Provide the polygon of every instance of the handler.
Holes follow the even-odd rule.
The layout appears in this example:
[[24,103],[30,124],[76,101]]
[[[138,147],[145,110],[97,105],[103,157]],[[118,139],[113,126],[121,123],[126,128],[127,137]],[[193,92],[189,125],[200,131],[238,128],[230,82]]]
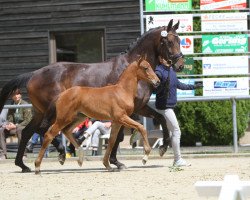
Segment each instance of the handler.
[[155,104],[157,111],[165,117],[170,134],[174,156],[174,161],[173,165],[178,167],[183,166],[190,166],[189,165],[182,157],[181,159],[180,145],[181,131],[175,114],[174,109],[177,103],[177,88],[183,90],[191,90],[202,87],[204,86],[200,83],[193,85],[181,83],[178,79],[176,73],[173,69],[170,62],[169,63],[161,57],[158,58],[161,64],[157,66],[155,72],[161,81],[160,85],[156,90],[156,99]]

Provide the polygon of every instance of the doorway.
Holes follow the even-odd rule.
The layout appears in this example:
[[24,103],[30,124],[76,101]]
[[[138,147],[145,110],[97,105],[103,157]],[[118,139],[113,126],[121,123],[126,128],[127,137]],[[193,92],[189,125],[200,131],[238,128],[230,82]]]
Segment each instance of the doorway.
[[99,62],[103,62],[105,59],[105,53],[104,34],[104,30],[86,30],[82,31],[78,31],[56,32],[50,32],[50,63],[58,62],[62,61],[71,62],[90,63]]

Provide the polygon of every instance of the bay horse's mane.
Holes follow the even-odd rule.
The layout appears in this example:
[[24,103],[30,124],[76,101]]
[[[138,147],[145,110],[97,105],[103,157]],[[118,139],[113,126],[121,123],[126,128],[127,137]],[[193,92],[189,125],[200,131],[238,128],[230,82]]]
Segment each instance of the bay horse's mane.
[[139,42],[140,43],[143,39],[144,41],[150,33],[151,34],[154,30],[155,31],[159,29],[164,27],[160,26],[159,27],[153,28],[151,29],[146,32],[145,32],[133,42],[129,44],[128,48],[125,50],[126,51],[121,53],[126,53],[130,52],[133,48],[137,46]]

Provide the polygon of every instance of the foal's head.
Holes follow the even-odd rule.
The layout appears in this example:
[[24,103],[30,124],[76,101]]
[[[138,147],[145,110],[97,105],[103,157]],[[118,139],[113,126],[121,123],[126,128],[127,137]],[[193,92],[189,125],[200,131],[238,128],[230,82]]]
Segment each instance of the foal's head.
[[173,27],[173,18],[169,23],[167,27],[163,27],[163,28],[160,33],[161,35],[160,41],[160,45],[158,47],[159,55],[165,59],[170,66],[171,64],[176,71],[180,71],[183,69],[184,65],[184,59],[180,49],[180,39],[176,31],[179,27],[179,20]]
[[156,74],[154,72],[151,66],[145,59],[141,57],[137,62],[137,75],[139,79],[144,80],[150,83],[151,84],[155,87],[157,87],[160,83],[160,81]]

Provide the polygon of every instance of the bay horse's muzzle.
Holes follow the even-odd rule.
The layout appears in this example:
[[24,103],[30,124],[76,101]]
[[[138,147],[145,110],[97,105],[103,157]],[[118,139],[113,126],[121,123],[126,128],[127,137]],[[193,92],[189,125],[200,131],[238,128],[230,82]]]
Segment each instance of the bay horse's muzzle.
[[184,56],[181,52],[177,54],[176,54],[172,56],[171,56],[170,60],[172,63],[173,68],[174,66],[174,70],[178,72],[183,70],[184,66]]

